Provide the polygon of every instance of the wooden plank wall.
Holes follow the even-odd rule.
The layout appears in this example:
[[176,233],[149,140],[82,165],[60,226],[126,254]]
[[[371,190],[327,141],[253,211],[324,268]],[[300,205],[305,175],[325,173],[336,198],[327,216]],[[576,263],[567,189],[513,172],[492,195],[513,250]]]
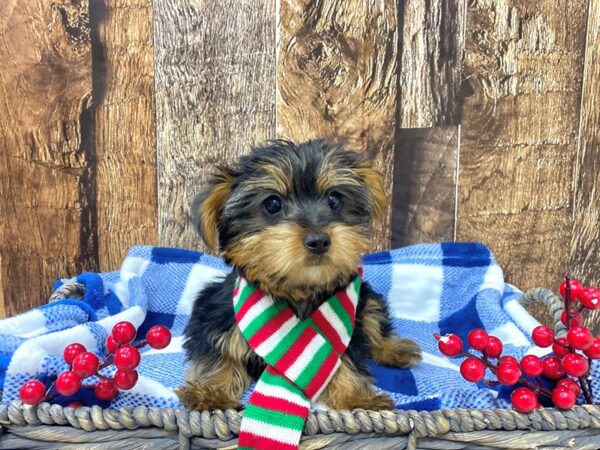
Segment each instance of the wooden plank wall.
[[600,77],[600,5],[594,0],[559,2],[552,0],[404,0],[223,0],[80,0],[13,0],[0,3],[0,59],[7,62],[0,70],[0,314],[13,314],[43,302],[54,279],[87,270],[114,270],[130,246],[139,242],[202,249],[190,220],[190,205],[215,165],[228,162],[268,138],[283,137],[302,140],[314,137],[344,138],[355,148],[372,153],[390,194],[390,208],[374,230],[373,249],[450,239],[484,241],[495,253],[509,281],[521,287],[554,284],[567,269],[588,283],[600,284],[599,250],[600,206],[595,186],[599,181]]

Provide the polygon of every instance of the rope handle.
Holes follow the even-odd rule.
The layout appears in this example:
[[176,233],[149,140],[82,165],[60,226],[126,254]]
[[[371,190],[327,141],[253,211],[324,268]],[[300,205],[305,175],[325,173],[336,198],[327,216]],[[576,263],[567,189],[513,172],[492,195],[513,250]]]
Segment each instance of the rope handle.
[[545,288],[531,288],[519,299],[519,303],[524,307],[528,307],[535,304],[543,304],[548,310],[554,322],[555,335],[560,337],[566,335],[566,326],[561,321],[561,315],[564,310],[564,301],[550,290]]
[[85,291],[85,285],[75,282],[67,282],[56,289],[50,296],[48,302],[52,302],[62,300],[67,298],[74,299],[83,299]]

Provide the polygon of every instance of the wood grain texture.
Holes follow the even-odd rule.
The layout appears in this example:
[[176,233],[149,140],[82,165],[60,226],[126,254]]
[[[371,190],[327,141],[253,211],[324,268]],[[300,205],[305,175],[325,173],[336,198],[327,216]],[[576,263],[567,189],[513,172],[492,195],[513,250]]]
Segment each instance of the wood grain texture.
[[91,76],[88,5],[86,0],[11,0],[0,2],[0,118],[0,275],[3,304],[0,315],[11,315],[37,306],[45,301],[53,282],[58,278],[97,268],[93,222],[93,171],[90,163],[91,141],[89,143]]
[[406,129],[398,130],[396,141],[396,153],[394,163],[394,178],[392,236],[392,248],[423,242],[431,242],[450,241],[454,240],[456,196],[456,181],[458,158],[458,127],[448,126],[419,129]]
[[[600,286],[600,265],[599,261],[600,249],[600,196],[597,188],[600,184],[600,1],[590,0],[589,5],[583,85],[581,100],[581,113],[579,126],[578,149],[574,175],[574,188],[572,222],[573,233],[571,243],[569,271],[586,285]],[[600,334],[600,311],[595,311],[590,318],[595,325],[595,335]]]
[[[392,0],[343,0],[322,2],[318,1],[282,0],[280,4],[277,57],[277,136],[301,141],[313,138],[345,139],[353,149],[372,152],[376,168],[382,172],[387,193],[392,191],[395,118],[397,107],[398,79],[398,14],[396,2]],[[373,241],[375,249],[390,248],[391,208],[388,207],[382,220],[374,226]]]
[[491,247],[504,270],[506,279],[524,289],[535,286],[553,286],[565,271],[571,238],[572,196],[571,190],[576,152],[586,24],[587,1],[575,0],[570,2],[514,0],[480,1],[469,2],[464,70],[473,94],[465,99],[462,112],[457,239],[485,242]]
[[460,90],[462,78],[462,62],[464,50],[466,7],[466,0],[405,0],[403,12],[401,82],[400,125],[405,128],[431,127],[438,125],[457,125],[460,120]]
[[154,102],[154,80],[151,0],[95,0],[90,6],[90,18],[92,26],[93,70],[93,99],[95,107],[95,142],[97,166],[97,185],[96,196],[99,266],[102,271],[118,269],[129,247],[136,244],[155,245],[158,241],[156,179],[156,164]]
[[251,145],[259,143],[275,136],[275,3],[268,0],[210,0],[201,2],[193,0],[153,0],[156,89],[159,241],[161,245],[195,248],[200,248],[200,241],[191,223],[190,208],[193,198],[200,191],[216,165],[226,163],[249,151]]

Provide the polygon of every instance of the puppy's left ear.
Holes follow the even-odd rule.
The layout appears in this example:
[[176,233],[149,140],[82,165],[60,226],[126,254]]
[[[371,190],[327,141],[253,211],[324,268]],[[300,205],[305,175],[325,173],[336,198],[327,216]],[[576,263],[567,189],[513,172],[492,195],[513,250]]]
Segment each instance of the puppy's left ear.
[[373,219],[378,219],[382,217],[387,205],[388,199],[384,189],[383,180],[381,175],[377,170],[372,167],[372,163],[369,161],[365,161],[360,167],[356,169],[356,173],[362,178],[368,190],[371,201],[373,205]]
[[206,190],[196,197],[192,206],[192,212],[193,222],[200,235],[210,250],[215,253],[219,251],[219,221],[225,203],[232,191],[235,175],[229,168],[218,168]]

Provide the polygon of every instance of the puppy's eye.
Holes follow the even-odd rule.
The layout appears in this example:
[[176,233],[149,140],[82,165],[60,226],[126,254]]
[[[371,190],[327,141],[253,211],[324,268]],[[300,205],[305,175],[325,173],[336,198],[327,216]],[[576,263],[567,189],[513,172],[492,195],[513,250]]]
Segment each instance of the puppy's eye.
[[328,195],[327,202],[330,208],[334,211],[335,211],[339,210],[342,205],[343,201],[342,196],[340,193],[333,191],[335,192],[332,192]]
[[270,195],[272,196],[267,197],[263,202],[265,209],[269,214],[275,214],[282,210],[282,200],[279,196],[275,195]]

